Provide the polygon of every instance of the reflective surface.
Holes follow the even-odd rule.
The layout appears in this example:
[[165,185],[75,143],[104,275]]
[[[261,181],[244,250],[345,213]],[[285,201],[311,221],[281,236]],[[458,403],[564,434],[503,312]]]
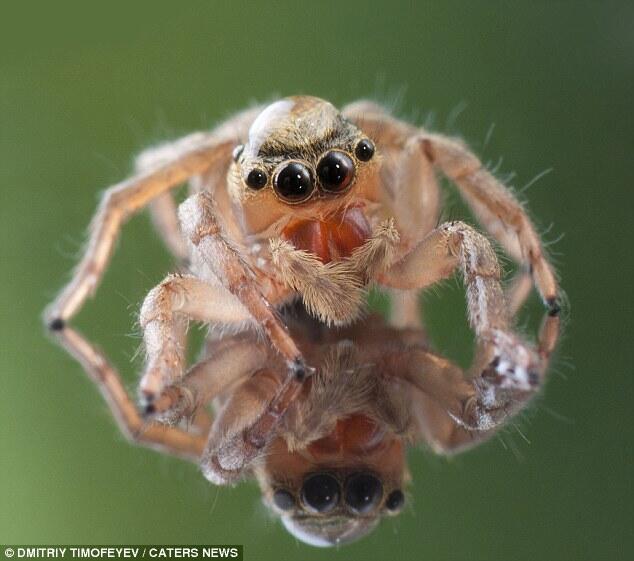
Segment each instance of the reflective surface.
[[[105,5],[44,5],[2,15],[0,39],[0,143],[2,310],[0,461],[0,542],[79,543],[244,543],[246,559],[625,559],[631,557],[632,465],[631,287],[631,149],[632,145],[631,76],[634,71],[633,10],[625,3],[493,5],[438,2],[411,10],[391,4],[389,19],[381,16],[382,7],[366,2],[279,6],[269,13],[264,6],[154,3],[112,3]],[[66,279],[101,190],[128,175],[133,154],[149,144],[212,125],[249,103],[297,93],[316,94],[338,105],[370,94],[389,103],[400,97],[399,113],[424,120],[433,111],[438,130],[459,132],[494,167],[502,155],[499,173],[518,172],[512,182],[519,190],[547,169],[554,168],[525,192],[548,241],[566,236],[551,247],[573,310],[546,394],[517,429],[469,454],[446,461],[418,451],[411,454],[410,467],[416,480],[402,515],[386,521],[367,539],[338,551],[321,551],[298,545],[265,511],[255,484],[225,490],[211,487],[193,466],[130,446],[119,436],[101,399],[76,363],[43,338],[38,314]],[[133,358],[140,342],[135,322],[142,297],[171,267],[146,217],[126,225],[113,265],[97,295],[78,319],[78,326],[105,349],[133,387],[140,362]],[[467,364],[471,346],[460,288],[452,282],[427,295],[429,330],[441,351]],[[524,320],[532,333],[542,311],[535,299]],[[448,218],[463,217],[463,207],[450,189]]]

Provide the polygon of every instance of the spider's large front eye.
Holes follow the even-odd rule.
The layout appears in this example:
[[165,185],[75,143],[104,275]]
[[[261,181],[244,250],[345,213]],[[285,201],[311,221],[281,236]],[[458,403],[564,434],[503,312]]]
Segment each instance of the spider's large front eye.
[[265,186],[267,182],[267,177],[265,172],[257,168],[250,171],[246,179],[246,183],[250,188],[258,190]]
[[355,154],[358,159],[365,162],[370,160],[373,157],[375,150],[374,144],[368,139],[360,140],[355,149]]
[[360,473],[351,476],[346,483],[345,496],[345,501],[349,508],[357,514],[366,514],[375,508],[382,498],[383,492],[383,488],[380,480],[371,474]]
[[313,179],[307,167],[298,162],[291,162],[282,169],[275,178],[274,186],[278,194],[284,199],[290,202],[299,202],[308,198],[312,193],[314,186]]
[[351,159],[345,153],[337,151],[331,151],[322,158],[317,167],[317,174],[324,190],[330,192],[341,192],[350,184],[354,176],[354,165]]
[[323,513],[329,512],[335,508],[339,501],[340,493],[339,483],[335,478],[327,474],[317,474],[310,477],[304,482],[301,492],[302,500],[308,509],[314,512]]

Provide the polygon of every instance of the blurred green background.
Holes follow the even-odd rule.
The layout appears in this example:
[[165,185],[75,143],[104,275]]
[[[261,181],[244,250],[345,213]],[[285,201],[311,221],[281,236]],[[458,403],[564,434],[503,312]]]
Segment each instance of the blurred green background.
[[[633,402],[632,335],[632,173],[634,74],[634,5],[630,2],[418,2],[325,2],[109,2],[4,3],[0,29],[1,346],[0,361],[0,543],[242,543],[246,559],[632,559],[632,476]],[[128,445],[118,433],[100,397],[77,364],[45,338],[38,315],[71,271],[101,190],[129,174],[133,154],[152,143],[211,126],[249,103],[297,93],[310,93],[340,104],[368,96],[396,106],[398,114],[423,122],[431,115],[435,129],[461,134],[487,162],[503,158],[499,173],[517,172],[511,183],[519,189],[545,170],[553,169],[526,191],[531,210],[549,241],[571,304],[563,341],[546,392],[519,427],[471,453],[446,461],[418,450],[411,452],[412,506],[397,519],[387,521],[369,539],[337,551],[316,550],[295,542],[264,510],[254,483],[220,490],[209,485],[192,465]],[[172,266],[144,214],[127,225],[105,282],[75,323],[104,348],[133,388],[139,361],[133,357],[140,343],[135,318],[144,295]],[[430,328],[439,348],[466,364],[471,350],[460,283],[450,283],[428,296]],[[534,297],[521,320],[528,330],[534,330],[542,311]],[[463,208],[449,189],[447,217],[463,216]]]

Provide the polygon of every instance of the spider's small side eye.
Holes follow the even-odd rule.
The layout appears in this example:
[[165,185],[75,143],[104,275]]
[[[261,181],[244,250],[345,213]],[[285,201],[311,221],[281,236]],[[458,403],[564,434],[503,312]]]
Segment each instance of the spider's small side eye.
[[375,148],[373,143],[367,139],[362,139],[357,145],[355,149],[355,154],[358,159],[365,162],[370,160],[373,156],[375,152]]
[[403,506],[405,501],[405,497],[403,493],[400,489],[397,489],[390,493],[390,494],[387,498],[385,505],[387,509],[391,512],[397,512],[401,510]]
[[245,146],[241,144],[236,146],[233,150],[232,154],[232,158],[234,162],[237,162],[243,152]]
[[246,183],[250,188],[255,189],[260,189],[266,185],[267,181],[267,177],[265,173],[261,170],[256,168],[250,171],[246,179]]
[[284,489],[279,489],[274,492],[273,497],[273,502],[278,509],[285,511],[292,509],[295,505],[295,500],[292,494],[288,491]]

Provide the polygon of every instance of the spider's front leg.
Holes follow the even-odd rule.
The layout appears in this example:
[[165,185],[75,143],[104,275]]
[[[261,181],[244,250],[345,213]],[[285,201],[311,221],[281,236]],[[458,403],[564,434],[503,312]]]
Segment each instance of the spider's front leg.
[[[457,268],[461,271],[467,293],[467,303],[470,323],[475,332],[480,352],[480,358],[473,367],[476,371],[495,361],[496,357],[507,356],[517,368],[518,375],[523,372],[526,384],[530,386],[531,374],[524,365],[530,354],[510,329],[510,313],[500,282],[501,271],[494,251],[488,239],[463,222],[452,222],[443,224],[428,234],[412,251],[380,277],[380,282],[396,288],[423,288],[450,276]],[[507,362],[500,360],[498,367],[503,368]]]
[[[179,208],[182,230],[191,244],[194,262],[204,265],[201,269],[203,275],[208,274],[216,285],[191,277],[173,277],[150,294],[143,308],[141,316],[148,355],[148,366],[142,380],[141,391],[147,407],[152,408],[152,403],[166,385],[179,378],[182,371],[182,351],[177,348],[173,335],[175,312],[191,318],[222,323],[227,321],[255,323],[263,330],[272,346],[286,363],[288,374],[275,396],[271,399],[262,415],[257,418],[244,436],[244,440],[259,449],[264,447],[281,417],[301,390],[303,379],[312,371],[307,366],[301,353],[275,309],[279,301],[268,302],[256,282],[254,274],[238,249],[225,240],[215,214],[215,206],[210,193],[202,192],[187,199]],[[286,295],[281,291],[272,295],[281,299]]]
[[454,419],[469,430],[490,430],[521,409],[526,402],[542,387],[551,355],[554,350],[559,335],[560,321],[557,316],[547,315],[542,324],[538,338],[538,344],[536,349],[527,346],[516,336],[497,333],[497,337],[504,337],[507,341],[494,343],[499,352],[479,377],[474,378],[473,382],[477,390],[476,395],[466,405],[462,416]]
[[191,367],[184,377],[175,383],[166,387],[155,400],[150,408],[145,411],[146,418],[153,418],[165,423],[174,424],[185,418],[192,418],[216,398],[225,392],[230,391],[244,379],[263,367],[270,358],[270,350],[250,332],[213,342],[208,350],[209,356]]
[[201,468],[206,478],[215,484],[230,484],[242,477],[266,451],[266,446],[274,435],[277,424],[286,409],[294,400],[296,384],[285,378],[279,361],[270,348],[255,339],[252,334],[244,334],[238,338],[215,342],[210,357],[194,366],[182,380],[165,388],[152,405],[150,416],[171,424],[191,416],[220,395],[222,400],[201,457]]
[[[210,194],[203,192],[191,197],[181,205],[179,212],[183,231],[191,243],[194,261],[203,265],[202,274],[210,274],[209,282],[193,277],[171,276],[149,294],[142,308],[141,319],[148,358],[146,370],[140,385],[141,396],[147,411],[154,411],[157,398],[165,387],[180,379],[183,367],[183,353],[174,334],[177,316],[213,323],[255,323],[264,331],[273,347],[281,356],[287,365],[288,375],[268,404],[265,410],[249,428],[243,440],[259,450],[264,447],[282,415],[301,389],[305,376],[310,373],[299,350],[275,309],[279,301],[268,302],[257,285],[252,271],[238,249],[227,242],[216,219],[214,202]],[[281,299],[285,294],[273,293]]]
[[144,342],[147,358],[146,367],[139,386],[141,400],[146,408],[152,409],[154,400],[164,387],[180,379],[184,366],[184,356],[183,339],[180,335],[181,321],[194,320],[212,323],[235,324],[252,322],[252,317],[236,297],[228,293],[223,287],[209,284],[193,276],[171,275],[149,292],[141,308],[140,323],[144,333]]
[[187,199],[178,209],[184,233],[191,243],[195,257],[195,261],[202,262],[229,293],[235,296],[249,312],[255,322],[261,327],[273,346],[286,361],[290,372],[301,382],[307,373],[307,369],[304,359],[276,310],[273,304],[266,299],[257,283],[254,273],[238,248],[232,244],[223,236],[222,229],[216,217],[216,210],[212,195],[203,191]]
[[[201,459],[201,468],[204,475],[211,482],[218,485],[233,483],[242,477],[266,451],[266,446],[271,440],[276,425],[281,416],[270,417],[269,413],[271,405],[279,394],[281,379],[276,371],[267,368],[263,368],[256,371],[233,392],[223,407],[214,424]],[[264,431],[256,437],[253,427],[262,426],[263,419],[270,419],[265,424]]]

